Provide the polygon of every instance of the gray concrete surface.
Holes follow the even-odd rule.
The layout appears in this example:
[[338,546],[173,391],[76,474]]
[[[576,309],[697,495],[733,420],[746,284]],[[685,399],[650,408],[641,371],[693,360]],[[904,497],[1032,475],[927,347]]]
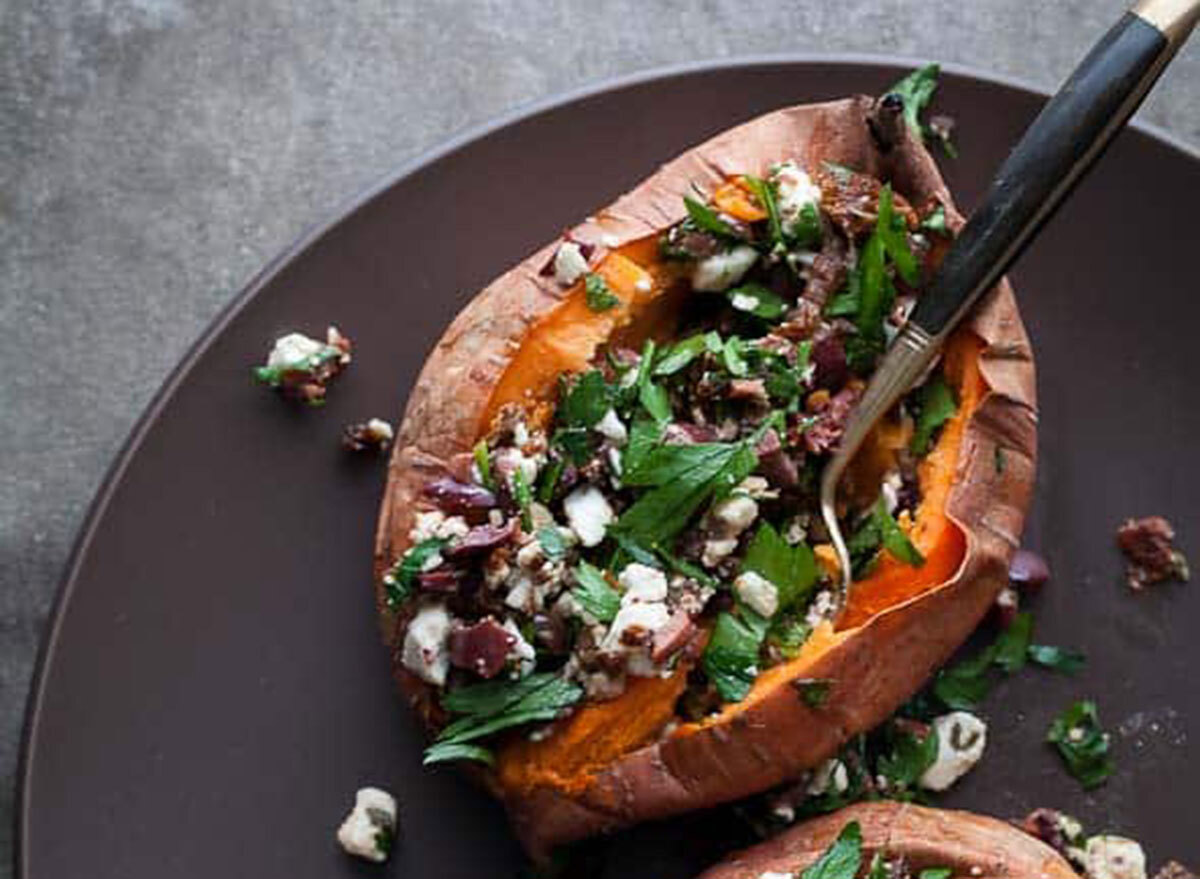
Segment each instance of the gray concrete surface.
[[[570,0],[456,0],[320,2],[313,0],[0,0],[0,367],[0,704],[0,876],[8,869],[14,768],[23,706],[34,657],[60,571],[88,502],[134,420],[186,347],[256,269],[345,197],[455,132],[535,99],[611,76],[683,61],[792,50],[894,53],[964,63],[1053,87],[1125,4],[1118,0],[840,0],[833,2]],[[1200,40],[1175,63],[1142,117],[1200,145]]]

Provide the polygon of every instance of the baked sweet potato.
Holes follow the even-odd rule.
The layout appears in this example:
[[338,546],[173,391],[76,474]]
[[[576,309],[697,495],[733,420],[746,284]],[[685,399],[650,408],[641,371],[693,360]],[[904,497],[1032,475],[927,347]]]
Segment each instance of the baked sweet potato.
[[[796,777],[837,751],[850,737],[880,723],[915,692],[976,626],[1005,582],[1008,559],[1018,542],[1033,482],[1036,426],[1033,359],[1012,293],[1002,282],[947,347],[940,378],[953,404],[933,433],[914,440],[912,417],[883,426],[856,462],[846,504],[888,548],[874,552],[836,619],[801,615],[794,629],[813,623],[798,650],[781,635],[768,666],[724,662],[713,643],[744,634],[774,606],[748,579],[732,598],[719,590],[702,612],[681,614],[678,596],[652,624],[620,630],[621,649],[653,658],[670,647],[669,662],[648,672],[621,666],[619,687],[594,693],[575,652],[557,672],[525,677],[530,692],[552,678],[557,689],[510,697],[504,674],[526,675],[557,637],[552,613],[502,621],[515,592],[492,595],[521,560],[510,539],[542,547],[546,514],[530,498],[543,492],[548,463],[530,486],[523,453],[579,438],[562,417],[585,374],[641,377],[641,366],[622,366],[623,351],[640,348],[651,375],[664,368],[661,351],[680,351],[681,326],[709,307],[693,288],[720,286],[685,275],[671,254],[712,250],[706,226],[735,238],[751,225],[776,235],[778,208],[761,184],[780,164],[810,170],[820,190],[818,250],[772,270],[785,286],[803,276],[799,299],[785,298],[786,316],[741,352],[801,346],[813,363],[799,378],[805,393],[781,416],[771,381],[736,378],[738,352],[709,347],[724,404],[772,410],[720,449],[745,445],[753,468],[786,499],[803,495],[862,384],[852,374],[882,340],[851,326],[841,352],[808,334],[845,326],[834,314],[852,308],[863,327],[864,263],[873,251],[909,300],[914,267],[883,262],[886,234],[919,244],[926,273],[947,243],[940,230],[961,224],[935,163],[916,138],[901,131],[885,149],[873,133],[874,100],[858,98],[773,112],[717,136],[668,163],[641,185],[498,278],[462,311],[433,350],[411,394],[393,453],[376,539],[377,602],[399,685],[443,748],[435,758],[491,758],[476,747],[496,716],[554,724],[495,736],[494,761],[479,775],[508,808],[518,835],[535,855],[570,840],[751,795]],[[643,586],[625,581],[613,600],[615,559],[662,566],[695,593],[710,595],[709,579],[726,588],[738,569],[716,551],[746,555],[749,532],[689,548],[664,524],[643,515],[644,532],[668,531],[669,540],[650,551],[625,543],[603,561],[580,535],[595,524],[580,513],[570,528],[548,525],[592,553],[593,565],[571,570],[586,598],[623,601]],[[683,391],[667,393],[669,433],[716,450],[717,419],[675,426],[678,412],[708,405],[705,372]],[[919,444],[922,453],[901,490],[918,498],[894,520],[885,509],[877,522],[864,504]],[[661,521],[696,513],[703,528],[732,487],[716,480],[698,500],[690,495],[656,511]],[[578,467],[560,457],[552,465],[582,486],[614,478],[598,455]],[[445,698],[446,681],[473,674],[487,681],[464,698]],[[823,565],[830,555],[810,522],[793,559],[803,569],[806,539]],[[595,631],[601,661],[608,655],[596,615],[566,629]],[[767,424],[801,448],[780,459]],[[774,301],[757,286],[753,308]],[[581,259],[586,275],[558,272]],[[621,533],[635,498],[611,530]],[[818,571],[803,578],[811,599]],[[607,393],[620,397],[622,384],[614,377]]]
[[886,875],[918,876],[923,870],[949,870],[952,879],[994,879],[1077,879],[1078,874],[1067,861],[1052,848],[1009,823],[967,812],[936,809],[902,803],[882,801],[861,803],[797,825],[774,838],[732,856],[704,873],[699,879],[759,879],[763,876],[795,877],[818,860],[852,821],[860,828],[863,867],[869,865],[876,854],[889,861],[903,865],[903,871]]

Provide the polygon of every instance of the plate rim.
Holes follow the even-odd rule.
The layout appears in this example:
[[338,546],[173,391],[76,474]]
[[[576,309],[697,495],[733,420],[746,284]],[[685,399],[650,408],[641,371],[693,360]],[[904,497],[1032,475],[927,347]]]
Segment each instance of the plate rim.
[[[483,139],[519,123],[593,97],[669,79],[779,65],[855,67],[867,66],[911,69],[931,63],[930,59],[906,55],[847,52],[770,52],[661,65],[589,82],[552,95],[525,101],[439,141],[324,210],[294,240],[265,262],[217,312],[198,334],[160,384],[125,436],[90,500],[56,584],[36,654],[22,711],[21,732],[15,769],[12,825],[14,877],[30,879],[26,857],[30,809],[30,773],[41,713],[46,699],[46,672],[60,636],[64,612],[72,596],[87,553],[116,490],[149,431],[197,363],[224,330],[293,261],[360,210],[405,179]],[[937,61],[942,73],[1025,93],[1045,101],[1051,94],[1028,79],[957,63]],[[1127,128],[1200,163],[1200,149],[1158,125],[1135,119]]]

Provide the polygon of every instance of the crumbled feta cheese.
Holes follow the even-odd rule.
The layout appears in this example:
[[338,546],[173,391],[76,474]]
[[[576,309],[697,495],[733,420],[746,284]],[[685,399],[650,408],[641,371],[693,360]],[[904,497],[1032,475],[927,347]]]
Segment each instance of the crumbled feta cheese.
[[385,861],[391,850],[397,823],[397,805],[393,796],[379,788],[367,787],[357,791],[353,809],[337,830],[337,841],[347,853],[378,863]]
[[733,295],[730,300],[732,307],[738,310],[746,312],[752,312],[759,307],[760,301],[758,297],[750,294],[738,292]]
[[794,822],[796,818],[796,814],[795,807],[788,803],[781,803],[776,805],[772,809],[772,815],[779,820],[785,823],[790,824]]
[[544,558],[544,551],[539,540],[535,539],[531,539],[519,549],[516,555],[516,559],[518,566],[524,569],[531,570],[536,568],[540,565]]
[[302,368],[307,366],[310,359],[320,354],[327,347],[324,343],[300,333],[290,333],[276,339],[267,359],[266,365],[268,369],[293,367]]
[[1087,839],[1084,851],[1084,862],[1087,879],[1146,879],[1146,862],[1144,852],[1140,844],[1131,839],[1113,835],[1097,835]]
[[934,762],[919,779],[919,784],[926,789],[937,791],[945,791],[977,764],[984,754],[987,727],[983,720],[968,712],[954,711],[934,719],[932,725],[938,737],[938,752]]
[[421,679],[438,686],[444,685],[449,668],[449,657],[447,642],[452,623],[451,617],[445,608],[439,604],[423,607],[408,624],[403,645],[403,664]]
[[738,540],[734,538],[713,538],[705,541],[703,548],[701,559],[702,564],[708,568],[716,567],[719,563],[733,553],[737,546]]
[[537,603],[538,595],[531,577],[526,574],[520,574],[510,587],[505,599],[505,605],[516,610],[531,614],[541,609]]
[[541,467],[545,460],[545,456],[541,454],[527,455],[516,448],[504,448],[495,453],[493,465],[496,469],[506,474],[508,484],[511,489],[515,490],[515,474],[520,471],[527,486],[535,485]]
[[721,532],[725,536],[736,536],[746,530],[758,516],[758,505],[753,499],[746,495],[738,494],[732,494],[714,505],[709,515],[711,521]]
[[847,769],[844,763],[838,758],[829,758],[820,764],[814,769],[806,789],[807,794],[811,796],[820,796],[832,791],[838,794],[844,793],[849,787],[849,778]]
[[902,487],[902,478],[899,471],[893,471],[884,477],[881,487],[881,493],[889,513],[894,515],[899,503],[899,493]]
[[634,285],[635,291],[641,293],[648,293],[652,291],[653,285],[651,278],[645,276],[638,278]]
[[791,545],[797,545],[805,541],[807,537],[807,532],[806,521],[798,516],[789,520],[783,534],[785,540]]
[[628,436],[626,427],[614,410],[610,408],[600,420],[594,425],[593,429],[616,445],[623,446],[627,442]]
[[742,278],[758,259],[758,252],[751,246],[739,245],[730,249],[699,260],[696,264],[693,272],[692,281],[693,288],[698,291],[719,292],[726,290]]
[[534,670],[536,663],[536,650],[525,638],[514,620],[510,618],[504,622],[503,627],[513,636],[514,640],[509,652],[508,659],[514,664],[517,677],[525,677]]
[[417,511],[414,518],[414,524],[409,534],[409,538],[414,544],[434,538],[447,539],[464,536],[470,531],[470,526],[462,516],[456,516],[448,517],[439,510]]
[[776,185],[776,202],[780,220],[785,229],[790,231],[799,219],[806,205],[820,206],[822,194],[820,189],[806,172],[793,162],[789,161],[780,164],[773,169],[772,176]]
[[836,607],[836,602],[833,592],[829,590],[820,590],[815,596],[807,611],[805,621],[810,628],[815,628],[823,622],[831,617]]
[[734,591],[740,600],[761,616],[768,618],[774,616],[778,609],[778,590],[775,584],[753,571],[744,571],[734,581]]
[[775,871],[765,871],[760,873],[757,879],[795,879],[795,874]]
[[395,437],[394,429],[390,422],[383,419],[372,417],[367,422],[367,429],[376,436],[380,437],[382,441],[391,442]]
[[622,598],[622,606],[637,602],[660,602],[666,599],[668,588],[667,578],[661,570],[639,563],[630,563],[621,572],[617,580],[625,591]]
[[607,526],[616,519],[614,512],[606,497],[599,489],[590,484],[576,489],[566,496],[563,502],[564,511],[570,526],[578,536],[583,546],[590,547],[599,545],[604,539]]
[[527,426],[523,420],[517,420],[512,428],[513,444],[522,449],[530,440],[530,435]]
[[759,476],[749,476],[734,488],[733,493],[747,496],[756,500],[777,498],[779,494],[778,490],[772,489],[768,480]]
[[612,654],[624,655],[628,672],[634,676],[647,677],[656,675],[659,670],[651,660],[650,650],[654,634],[667,625],[671,614],[663,602],[624,601],[601,644],[601,651]]
[[615,489],[620,490],[621,486],[620,478],[623,472],[623,464],[621,450],[611,447],[606,450],[606,455],[612,474],[611,480]]
[[579,245],[575,242],[565,241],[559,247],[555,254],[554,261],[555,280],[562,286],[568,287],[574,284],[588,271],[589,267],[587,260],[583,255]]

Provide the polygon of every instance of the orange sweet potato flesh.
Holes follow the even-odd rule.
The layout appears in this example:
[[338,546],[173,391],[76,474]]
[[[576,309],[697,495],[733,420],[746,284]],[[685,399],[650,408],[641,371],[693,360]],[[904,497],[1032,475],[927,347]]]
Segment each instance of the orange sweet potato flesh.
[[910,804],[883,801],[857,804],[795,826],[765,842],[735,854],[701,875],[698,879],[758,879],[764,873],[798,874],[813,864],[851,821],[858,822],[862,836],[863,862],[868,864],[877,852],[891,859],[902,858],[914,876],[926,869],[949,868],[953,879],[1078,879],[1078,875],[1064,858],[1045,844],[1008,823],[986,816],[960,811],[936,809]]
[[[923,496],[911,537],[927,559],[919,569],[885,558],[869,579],[856,585],[838,625],[819,627],[797,658],[763,673],[747,698],[699,724],[674,725],[673,704],[685,685],[686,667],[665,679],[635,680],[621,698],[583,707],[538,743],[516,734],[499,750],[497,767],[481,778],[507,805],[517,834],[534,856],[570,840],[747,796],[787,781],[836,752],[849,738],[880,723],[914,693],[975,627],[1006,580],[1008,558],[1018,542],[1033,481],[1036,423],[1032,357],[1011,290],[1003,282],[979,307],[946,352],[946,373],[960,395],[960,408],[919,470]],[[603,345],[670,336],[687,294],[673,268],[656,260],[655,236],[686,215],[681,197],[697,186],[712,193],[744,173],[761,175],[775,162],[792,160],[809,169],[829,160],[888,180],[913,205],[941,201],[953,226],[961,222],[932,159],[920,144],[908,137],[884,155],[869,134],[870,98],[778,110],[717,136],[666,165],[637,188],[569,232],[573,240],[596,247],[593,265],[620,299],[620,306],[600,314],[587,309],[582,283],[565,290],[539,272],[558,246],[551,243],[493,282],[460,313],[432,353],[409,399],[390,464],[376,544],[377,576],[405,551],[423,484],[469,451],[504,405],[521,405],[535,418],[546,416],[559,373],[586,368]],[[398,685],[433,730],[441,721],[434,692],[404,669],[399,654],[407,619],[390,611],[378,586],[376,598]],[[828,697],[819,708],[805,703],[792,683],[806,678],[829,681]],[[737,192],[726,191],[726,211],[734,214]]]

